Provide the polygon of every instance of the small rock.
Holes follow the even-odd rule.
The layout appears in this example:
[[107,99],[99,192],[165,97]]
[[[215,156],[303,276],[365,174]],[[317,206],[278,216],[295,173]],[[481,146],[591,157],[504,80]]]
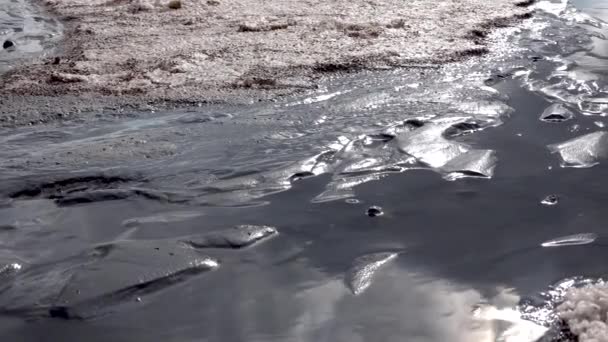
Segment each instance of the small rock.
[[136,13],[148,11],[152,11],[155,7],[150,3],[146,1],[139,0],[137,1],[132,1],[128,8],[131,13]]
[[208,5],[213,6],[217,6],[221,3],[219,1],[215,0],[208,0],[207,3]]
[[544,198],[541,202],[541,204],[549,206],[552,206],[558,204],[559,199],[557,195],[548,195],[548,196]]
[[182,8],[182,4],[181,0],[172,0],[168,3],[168,7],[171,9],[178,9]]
[[386,28],[391,28],[395,29],[404,28],[407,26],[405,20],[406,19],[392,19],[390,23],[386,25],[388,27]]
[[370,217],[375,217],[383,215],[384,213],[381,207],[377,206],[373,206],[369,208],[368,207],[367,214]]
[[15,46],[15,43],[14,42],[10,40],[6,40],[5,42],[4,40],[3,47],[5,49],[7,49]]

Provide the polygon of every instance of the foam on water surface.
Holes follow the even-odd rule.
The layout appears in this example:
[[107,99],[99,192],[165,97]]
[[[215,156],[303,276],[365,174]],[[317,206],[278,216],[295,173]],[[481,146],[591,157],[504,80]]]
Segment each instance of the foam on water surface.
[[373,277],[376,272],[384,265],[388,262],[396,258],[399,255],[396,253],[385,252],[381,253],[375,253],[359,257],[355,259],[350,270],[348,270],[345,276],[345,283],[354,295],[359,295],[372,285]]
[[595,233],[582,233],[580,234],[576,234],[557,238],[546,241],[541,244],[542,247],[557,247],[577,245],[584,245],[593,243],[598,237]]

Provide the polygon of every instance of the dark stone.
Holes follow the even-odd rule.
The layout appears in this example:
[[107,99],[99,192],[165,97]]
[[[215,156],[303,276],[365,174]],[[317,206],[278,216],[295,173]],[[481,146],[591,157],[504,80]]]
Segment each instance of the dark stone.
[[67,308],[60,306],[56,306],[58,307],[53,307],[49,308],[49,316],[53,318],[70,319],[70,315]]
[[15,44],[14,42],[10,40],[6,40],[5,42],[4,40],[3,47],[5,49],[7,49],[12,47],[16,45]]
[[528,7],[532,5],[537,1],[535,0],[524,0],[515,4],[515,6],[520,7]]

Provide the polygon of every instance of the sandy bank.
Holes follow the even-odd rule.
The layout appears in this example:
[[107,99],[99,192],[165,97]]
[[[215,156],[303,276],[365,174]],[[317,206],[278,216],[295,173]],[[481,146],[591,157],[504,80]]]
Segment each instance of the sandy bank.
[[65,24],[65,38],[56,55],[16,69],[3,76],[0,82],[0,125],[14,125],[43,122],[78,115],[82,112],[134,110],[211,102],[242,102],[272,98],[302,90],[315,89],[319,77],[331,72],[356,70],[362,68],[407,67],[443,63],[486,51],[484,36],[493,26],[503,26],[527,14],[529,2],[518,0],[407,0],[292,0],[181,0],[178,6],[169,6],[169,0],[45,0],[44,4]]

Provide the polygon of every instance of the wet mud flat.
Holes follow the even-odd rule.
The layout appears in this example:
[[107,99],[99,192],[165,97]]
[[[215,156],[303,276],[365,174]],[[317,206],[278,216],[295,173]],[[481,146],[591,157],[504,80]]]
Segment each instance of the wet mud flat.
[[530,14],[529,3],[516,0],[501,0],[490,3],[476,0],[435,2],[427,0],[408,1],[406,5],[397,0],[371,1],[266,1],[262,3],[247,0],[209,1],[126,0],[108,1],[69,0],[49,1],[40,2],[65,25],[64,37],[57,51],[48,57],[12,70],[0,79],[0,122],[4,125],[21,125],[83,117],[82,112],[120,114],[126,111],[146,111],[213,103],[246,103],[262,100],[274,100],[283,95],[316,90],[325,75],[368,69],[433,66],[487,52],[485,37],[492,28],[510,25]]
[[405,336],[427,341],[567,341],[576,335],[580,342],[600,340],[605,288],[607,244],[604,180],[608,165],[606,78],[602,71],[607,60],[604,16],[564,2],[540,1],[533,8],[538,12],[515,28],[504,28],[485,37],[492,47],[487,55],[418,72],[390,70],[345,75],[325,84],[316,94],[288,97],[275,103],[208,107],[90,121],[0,129],[0,180],[0,336],[10,340],[104,341],[196,340],[247,341],[402,341]]

